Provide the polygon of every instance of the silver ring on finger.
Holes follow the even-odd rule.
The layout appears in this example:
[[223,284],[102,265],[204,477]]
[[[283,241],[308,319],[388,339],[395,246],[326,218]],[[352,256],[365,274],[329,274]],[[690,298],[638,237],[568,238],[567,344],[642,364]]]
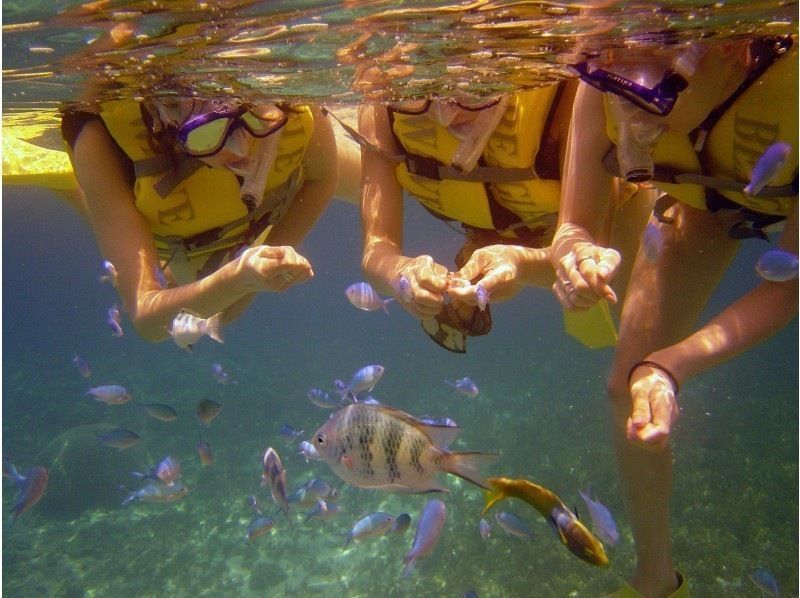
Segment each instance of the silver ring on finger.
[[580,268],[581,263],[587,260],[594,260],[594,256],[584,256],[577,259],[576,264],[576,268]]

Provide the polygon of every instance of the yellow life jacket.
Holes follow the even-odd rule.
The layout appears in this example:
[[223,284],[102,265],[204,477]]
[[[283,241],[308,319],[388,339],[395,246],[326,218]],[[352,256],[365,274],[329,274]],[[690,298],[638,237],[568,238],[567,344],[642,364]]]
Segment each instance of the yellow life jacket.
[[[187,248],[191,257],[241,243],[252,221],[245,205],[241,200],[240,184],[235,174],[226,168],[213,168],[196,161],[191,174],[178,177],[177,183],[162,197],[158,183],[165,174],[163,168],[151,174],[137,174],[134,186],[135,205],[148,222],[161,255],[169,257],[169,240],[175,238],[187,240],[211,231],[221,232]],[[287,188],[292,180],[300,176],[303,158],[313,132],[313,117],[307,105],[287,111],[288,120],[281,133],[276,156],[268,176],[264,196]],[[139,102],[131,100],[120,100],[103,103],[100,114],[110,134],[136,167],[159,156],[150,145],[146,125],[143,121]]]
[[[560,180],[539,178],[534,168],[541,141],[559,85],[550,85],[514,94],[510,98],[502,118],[487,142],[475,173],[465,173],[463,178],[452,172],[441,175],[442,169],[435,170],[436,165],[450,167],[460,142],[448,129],[423,114],[408,114],[390,109],[393,133],[409,158],[397,166],[396,175],[400,185],[433,212],[474,227],[504,232],[510,224],[521,223],[533,226],[536,221],[558,212],[560,198]],[[492,201],[504,208],[515,222],[501,222]],[[513,170],[523,174],[511,178],[520,180],[503,180],[503,170]],[[427,164],[433,164],[435,172],[431,171]]]
[[[793,202],[797,201],[798,127],[798,59],[796,43],[782,55],[776,55],[766,70],[747,84],[743,91],[719,115],[717,111],[711,113],[712,122],[699,128],[690,136],[680,135],[667,131],[659,137],[653,152],[655,167],[653,185],[690,206],[700,209],[713,209],[711,198],[718,194],[728,201],[758,214],[786,217],[791,211]],[[741,192],[748,181],[754,164],[767,148],[779,140],[791,144],[792,150],[777,178],[758,195],[752,196]],[[606,104],[609,137],[616,141],[616,125]]]

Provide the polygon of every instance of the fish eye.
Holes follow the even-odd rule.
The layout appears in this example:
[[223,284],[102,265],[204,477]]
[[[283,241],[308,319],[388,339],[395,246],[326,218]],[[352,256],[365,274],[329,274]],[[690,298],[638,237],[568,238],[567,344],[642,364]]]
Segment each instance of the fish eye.
[[315,442],[320,446],[324,446],[326,439],[325,435],[323,434],[318,434],[315,439]]

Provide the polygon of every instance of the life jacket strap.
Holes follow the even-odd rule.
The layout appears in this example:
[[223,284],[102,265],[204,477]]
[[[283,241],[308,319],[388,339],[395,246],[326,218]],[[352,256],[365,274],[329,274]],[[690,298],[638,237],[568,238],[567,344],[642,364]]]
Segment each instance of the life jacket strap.
[[168,156],[161,154],[133,162],[136,178],[156,175],[161,173],[165,174],[152,186],[162,199],[167,197],[177,186],[205,165],[203,161],[195,157],[186,156],[176,164]]
[[[684,173],[673,167],[662,165],[655,165],[654,174],[652,181],[670,184],[693,184],[716,190],[743,193],[747,184],[730,179],[709,176],[698,173]],[[792,182],[783,185],[763,187],[754,197],[787,197],[798,196],[798,174],[796,169]],[[617,157],[616,146],[612,148],[603,159],[603,163],[607,172],[617,177],[621,176]]]
[[438,160],[421,156],[408,154],[405,160],[409,173],[415,175],[438,181],[451,180],[486,183],[505,183],[534,180],[538,178],[533,166],[525,168],[508,168],[485,166],[478,166],[467,173],[453,166],[442,165]]

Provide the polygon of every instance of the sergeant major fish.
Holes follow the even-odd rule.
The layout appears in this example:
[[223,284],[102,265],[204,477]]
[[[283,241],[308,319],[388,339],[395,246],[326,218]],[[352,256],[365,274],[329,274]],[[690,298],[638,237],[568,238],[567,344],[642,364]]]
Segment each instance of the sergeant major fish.
[[181,310],[173,319],[169,333],[172,337],[176,345],[191,352],[194,344],[206,335],[220,343],[224,343],[221,333],[223,314],[218,313],[206,319],[199,316],[187,310]]
[[446,488],[433,479],[438,473],[451,473],[482,487],[486,487],[478,472],[479,466],[494,460],[498,455],[473,452],[450,452],[440,445],[451,443],[458,428],[428,426],[403,411],[381,405],[377,406],[355,403],[337,411],[313,436],[312,441],[317,450],[338,477],[356,487],[411,493],[446,492]]

